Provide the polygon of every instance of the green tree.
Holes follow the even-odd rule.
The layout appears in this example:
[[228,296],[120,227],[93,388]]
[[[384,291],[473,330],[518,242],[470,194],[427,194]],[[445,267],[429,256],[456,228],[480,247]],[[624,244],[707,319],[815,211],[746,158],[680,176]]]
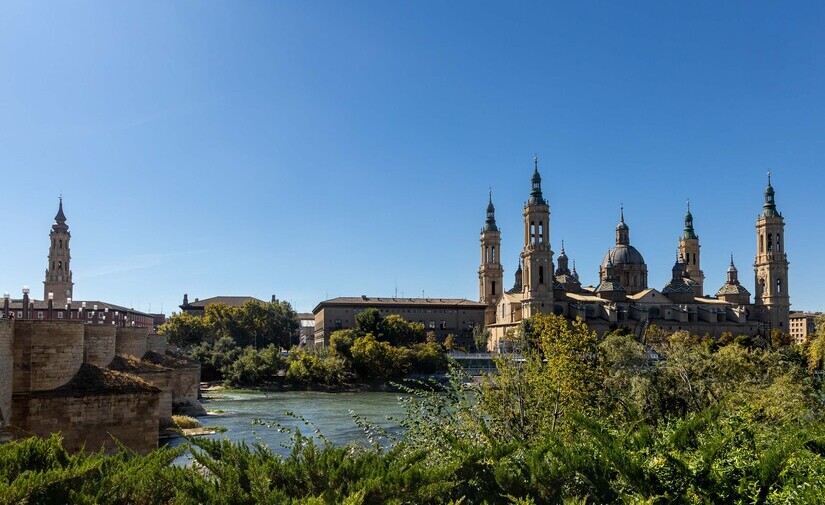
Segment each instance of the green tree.
[[414,344],[423,342],[425,339],[424,324],[405,320],[400,315],[392,314],[383,319],[382,326],[384,333],[384,340],[395,346],[409,346]]
[[378,341],[371,333],[356,339],[351,349],[353,368],[360,377],[371,379],[396,379],[401,377],[410,370],[410,350],[403,347],[395,347],[384,341]]
[[172,315],[166,322],[158,327],[158,333],[166,335],[170,343],[183,348],[206,341],[211,340],[213,336],[212,329],[203,318],[184,313]]
[[355,320],[357,333],[362,336],[369,334],[373,335],[377,340],[385,340],[384,335],[384,319],[380,314],[379,310],[375,308],[367,308],[356,315]]
[[472,334],[476,352],[487,352],[491,336],[490,330],[481,325],[477,325],[473,327]]

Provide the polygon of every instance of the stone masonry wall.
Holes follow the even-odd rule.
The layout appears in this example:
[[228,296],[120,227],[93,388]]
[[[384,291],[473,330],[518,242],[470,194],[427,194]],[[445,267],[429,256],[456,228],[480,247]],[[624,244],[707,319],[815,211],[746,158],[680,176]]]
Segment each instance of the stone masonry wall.
[[172,395],[173,411],[183,413],[189,415],[198,415],[206,413],[198,400],[200,383],[200,365],[175,369],[173,373],[172,388]]
[[14,322],[13,385],[13,393],[26,393],[32,391],[43,391],[57,388],[68,382],[78,371],[83,360],[84,325],[82,321],[18,321]]
[[168,339],[166,335],[154,334],[148,335],[147,344],[147,350],[162,354],[166,354],[167,344]]
[[111,325],[85,325],[84,346],[84,362],[101,367],[106,367],[111,363],[115,355],[116,341],[116,327]]
[[158,392],[142,392],[137,393],[79,396],[63,396],[51,397],[47,395],[15,399],[15,401],[27,402],[27,419],[24,429],[39,436],[47,437],[54,432],[61,432],[64,439],[64,446],[72,452],[84,447],[88,451],[97,451],[103,445],[108,453],[112,453],[118,450],[112,439],[112,436],[136,452],[145,454],[157,448],[159,432],[158,417]]
[[139,377],[149,382],[161,390],[159,398],[158,411],[159,421],[161,426],[167,426],[172,424],[172,385],[174,381],[174,370],[163,370],[161,371],[133,371],[128,373]]
[[134,356],[140,358],[146,353],[147,349],[148,328],[117,327],[116,334],[116,354]]
[[13,354],[13,322],[7,319],[4,319],[0,321],[0,430],[3,426],[11,424],[12,420],[12,400],[13,366],[12,360]]

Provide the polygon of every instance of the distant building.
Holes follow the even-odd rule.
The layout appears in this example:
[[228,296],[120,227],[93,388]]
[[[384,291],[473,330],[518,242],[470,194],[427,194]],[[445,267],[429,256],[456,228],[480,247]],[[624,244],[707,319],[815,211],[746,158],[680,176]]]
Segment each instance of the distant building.
[[196,316],[203,316],[207,306],[211,305],[220,304],[232,307],[241,307],[248,301],[256,301],[262,303],[267,303],[262,300],[248,296],[218,296],[200,300],[197,297],[191,304],[188,299],[188,294],[184,294],[183,303],[179,306],[182,312],[188,314]]
[[503,268],[500,256],[501,238],[491,197],[487,207],[486,220],[480,232],[481,261],[478,271],[480,302],[486,306],[485,324],[491,333],[491,350],[506,349],[521,321],[537,313],[562,315],[571,320],[582,319],[594,330],[601,332],[623,326],[639,336],[652,324],[670,332],[684,330],[701,335],[707,334],[717,337],[726,331],[738,335],[769,334],[772,328],[789,334],[788,258],[784,248],[784,218],[777,209],[769,173],[762,211],[756,220],[755,295],[752,303],[749,291],[741,284],[732,257],[725,284],[712,296],[704,293],[705,276],[700,264],[700,246],[689,204],[679,242],[671,280],[660,290],[648,286],[648,268],[642,255],[630,242],[630,231],[622,208],[615,234],[615,245],[607,251],[599,268],[599,282],[596,287],[582,286],[574,264],[570,270],[563,242],[555,269],[550,240],[550,207],[542,193],[537,159],[531,181],[531,191],[523,209],[523,245],[513,289],[503,289]]
[[45,272],[43,301],[30,298],[30,291],[28,287],[23,287],[23,298],[12,299],[7,292],[4,296],[3,305],[0,317],[11,318],[44,320],[42,319],[75,320],[81,319],[88,324],[106,324],[123,327],[128,326],[154,329],[157,317],[163,314],[153,315],[112,303],[94,300],[77,300],[72,298],[74,284],[72,280],[70,242],[71,237],[63,207],[61,197],[50,235],[50,243],[47,268]]
[[484,324],[485,304],[464,299],[367,297],[363,295],[359,297],[340,297],[320,302],[313,310],[314,318],[314,346],[319,347],[328,346],[330,334],[336,330],[355,328],[355,315],[369,308],[376,308],[383,317],[393,314],[398,315],[406,320],[423,324],[425,332],[433,332],[441,342],[450,334],[454,335],[457,345],[468,347],[472,346],[472,331],[475,326]]
[[794,343],[801,344],[809,340],[816,333],[815,318],[824,314],[820,312],[790,312],[790,320],[789,324],[790,334]]
[[299,326],[298,344],[302,346],[314,346],[315,321],[315,316],[311,313],[298,313],[297,315]]

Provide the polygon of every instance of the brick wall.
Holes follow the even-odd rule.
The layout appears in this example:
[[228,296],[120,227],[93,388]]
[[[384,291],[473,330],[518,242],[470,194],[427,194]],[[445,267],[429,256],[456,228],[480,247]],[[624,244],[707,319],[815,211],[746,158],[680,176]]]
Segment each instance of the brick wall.
[[152,334],[148,336],[147,343],[147,350],[156,352],[162,354],[166,354],[167,344],[167,336],[158,334]]
[[64,439],[64,446],[71,451],[76,451],[85,446],[86,451],[97,451],[103,445],[108,453],[118,452],[112,436],[129,448],[144,454],[156,448],[159,434],[158,423],[159,392],[141,392],[135,393],[77,396],[63,396],[35,395],[15,398],[14,402],[26,402],[26,405],[15,406],[15,411],[27,411],[25,423],[22,428],[36,435],[45,437],[55,432],[61,432]]
[[146,353],[147,349],[148,328],[117,327],[116,331],[116,354],[134,356],[140,358]]
[[84,325],[82,321],[23,321],[17,320],[14,324],[13,383],[14,393],[25,393],[31,391],[43,391],[57,388],[68,382],[77,372],[83,360]]
[[101,367],[105,367],[109,365],[115,356],[116,340],[116,327],[111,325],[84,325],[84,362]]
[[0,428],[11,423],[12,419],[12,399],[13,365],[12,361],[13,351],[13,322],[7,319],[0,320]]

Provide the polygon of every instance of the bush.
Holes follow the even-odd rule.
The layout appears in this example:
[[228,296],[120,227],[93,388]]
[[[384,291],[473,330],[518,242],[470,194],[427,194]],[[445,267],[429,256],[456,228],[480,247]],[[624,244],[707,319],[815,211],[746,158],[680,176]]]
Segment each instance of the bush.
[[288,366],[285,378],[294,385],[305,387],[315,385],[337,386],[343,384],[346,378],[346,371],[344,361],[336,356],[320,352],[309,352],[295,348],[290,353],[287,360]]
[[257,351],[252,347],[246,347],[236,360],[222,369],[225,383],[234,387],[271,383],[275,380],[284,363],[274,345],[272,344],[263,349]]
[[191,429],[198,428],[202,427],[201,423],[195,418],[190,416],[180,415],[173,415],[172,418],[174,423],[178,428],[183,429]]

